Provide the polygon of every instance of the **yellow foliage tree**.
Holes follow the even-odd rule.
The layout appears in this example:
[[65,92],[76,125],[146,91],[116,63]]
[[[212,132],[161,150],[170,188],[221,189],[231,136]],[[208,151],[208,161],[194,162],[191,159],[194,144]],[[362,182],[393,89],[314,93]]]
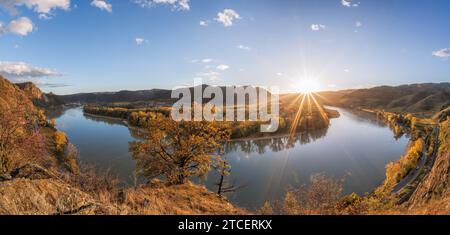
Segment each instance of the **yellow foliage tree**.
[[145,139],[142,141],[132,142],[130,147],[133,153],[133,157],[137,162],[137,173],[149,179],[163,175],[170,184],[181,184],[185,182],[187,178],[195,176],[205,176],[209,171],[213,160],[213,156],[223,149],[223,143],[230,138],[230,132],[217,126],[210,122],[187,122],[185,121],[177,122],[167,118],[155,120],[149,124],[146,133],[139,133],[140,137]]
[[58,154],[63,154],[65,151],[66,147],[68,143],[68,140],[64,132],[58,131],[56,131],[54,135],[54,140],[55,152]]

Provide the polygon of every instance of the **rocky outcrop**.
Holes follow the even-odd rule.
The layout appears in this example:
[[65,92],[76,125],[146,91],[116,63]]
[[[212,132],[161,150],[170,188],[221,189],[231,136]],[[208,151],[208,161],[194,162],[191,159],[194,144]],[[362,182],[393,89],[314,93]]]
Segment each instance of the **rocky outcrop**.
[[50,171],[38,165],[34,164],[27,164],[25,165],[20,167],[14,170],[10,173],[11,178],[17,178],[36,179],[44,179],[57,178],[57,176]]
[[23,108],[32,111],[36,110],[36,109],[26,94],[20,89],[16,86],[11,83],[6,79],[0,75],[0,111],[14,108],[14,107],[19,105]]
[[28,97],[33,101],[34,105],[38,106],[39,107],[44,108],[61,105],[63,104],[63,101],[57,96],[51,93],[47,94],[41,91],[36,85],[31,82],[27,82],[23,83],[20,83],[14,84],[27,94]]
[[440,122],[445,121],[450,115],[450,106],[446,108],[444,108],[439,112],[434,115],[433,118],[434,119],[439,121]]
[[429,172],[418,186],[409,200],[409,204],[411,208],[422,206],[433,200],[438,200],[450,194],[450,125],[450,120],[446,120],[440,124],[439,147],[433,166]]

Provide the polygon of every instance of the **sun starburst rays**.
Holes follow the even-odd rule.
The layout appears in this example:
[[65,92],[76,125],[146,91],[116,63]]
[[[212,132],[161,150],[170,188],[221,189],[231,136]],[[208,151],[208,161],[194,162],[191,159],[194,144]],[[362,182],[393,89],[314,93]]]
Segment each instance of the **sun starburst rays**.
[[[317,95],[314,93],[304,93],[299,95],[288,105],[290,106],[298,104],[299,99],[300,103],[295,116],[290,128],[289,135],[290,138],[294,137],[297,132],[299,124],[301,124],[303,118],[318,118],[322,119],[324,121],[328,120],[328,117],[323,107],[322,107],[314,96]],[[318,117],[313,114],[317,111],[319,113]]]

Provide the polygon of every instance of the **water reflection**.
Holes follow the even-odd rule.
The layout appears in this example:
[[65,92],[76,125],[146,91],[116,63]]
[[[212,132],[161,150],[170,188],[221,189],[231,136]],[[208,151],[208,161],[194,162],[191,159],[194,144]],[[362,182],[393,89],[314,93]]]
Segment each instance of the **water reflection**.
[[124,125],[124,124],[123,120],[114,118],[106,117],[97,116],[89,114],[83,113],[84,118],[85,118],[88,120],[92,120],[92,121],[105,123],[109,125]]
[[[370,191],[384,180],[385,172],[385,165],[389,162],[398,159],[403,152],[408,140],[404,137],[394,138],[393,132],[373,114],[338,109],[341,115],[338,119],[331,119],[330,127],[319,130],[299,133],[292,139],[285,137],[280,137],[233,141],[225,145],[226,152],[225,156],[231,164],[231,173],[230,180],[246,187],[226,196],[236,205],[252,209],[258,208],[267,200],[276,200],[282,198],[287,187],[296,187],[308,183],[311,175],[317,173],[323,173],[328,176],[339,178],[350,172],[351,176],[347,177],[344,186],[344,193],[355,192],[362,194]],[[121,120],[84,115],[81,108],[76,108],[67,110],[55,110],[48,118],[57,118],[57,127],[68,134],[69,140],[79,148],[81,162],[94,164],[103,169],[109,169],[118,175],[121,180],[133,184],[133,172],[136,166],[130,154],[128,143],[135,140],[134,129],[130,130]],[[216,191],[217,175],[212,171],[203,182],[210,190]]]
[[225,147],[225,152],[228,153],[233,152],[239,150],[245,153],[251,153],[255,152],[259,154],[264,154],[266,151],[277,152],[292,148],[294,148],[297,144],[304,145],[315,141],[326,136],[328,128],[318,129],[320,130],[308,131],[302,131],[291,137],[287,136],[283,136],[268,138],[263,138],[243,140],[233,141],[229,142]]

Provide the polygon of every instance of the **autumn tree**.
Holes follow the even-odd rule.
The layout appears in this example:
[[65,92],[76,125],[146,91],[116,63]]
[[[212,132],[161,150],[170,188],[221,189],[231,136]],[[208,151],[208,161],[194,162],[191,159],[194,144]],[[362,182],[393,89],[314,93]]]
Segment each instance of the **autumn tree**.
[[30,161],[34,160],[38,157],[42,156],[43,146],[43,139],[39,132],[39,127],[40,117],[36,110],[31,109],[25,101],[19,99],[9,103],[7,107],[3,106],[0,112],[0,173],[6,173],[14,168]]
[[217,194],[220,195],[227,193],[234,192],[246,186],[243,185],[239,186],[236,186],[235,182],[231,182],[228,178],[230,176],[231,172],[231,166],[228,161],[226,157],[217,156],[212,166],[216,172],[219,177],[219,180],[215,183],[218,187]]
[[137,161],[137,168],[138,174],[150,179],[163,175],[169,184],[183,184],[189,177],[206,175],[209,171],[215,155],[219,155],[223,149],[223,145],[230,137],[230,132],[216,125],[212,122],[188,122],[184,121],[178,122],[168,118],[159,118],[148,124],[146,133],[139,133],[140,137],[145,140],[131,143],[130,148],[133,154],[133,158]]
[[288,190],[285,196],[281,210],[282,214],[336,214],[336,205],[341,195],[344,178],[337,180],[328,177],[322,174],[313,174],[311,177],[309,186],[303,186],[298,189],[292,190]]
[[59,155],[63,155],[65,151],[68,144],[68,140],[66,135],[65,133],[60,131],[56,131],[54,134],[54,141],[55,149],[55,153]]

